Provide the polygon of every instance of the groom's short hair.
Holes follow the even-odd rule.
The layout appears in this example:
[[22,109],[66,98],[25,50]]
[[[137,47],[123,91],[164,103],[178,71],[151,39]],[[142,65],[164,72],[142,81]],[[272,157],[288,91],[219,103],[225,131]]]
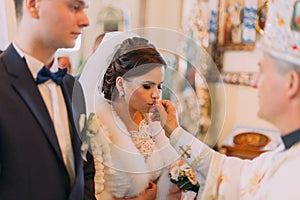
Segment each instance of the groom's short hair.
[[24,0],[14,0],[16,15],[18,21],[20,21],[20,20],[22,17],[23,12],[22,8]]

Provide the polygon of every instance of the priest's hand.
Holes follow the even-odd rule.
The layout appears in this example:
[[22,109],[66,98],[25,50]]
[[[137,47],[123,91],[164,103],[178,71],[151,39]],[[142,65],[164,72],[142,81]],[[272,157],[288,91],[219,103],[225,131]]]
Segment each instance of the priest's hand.
[[179,126],[177,118],[177,114],[176,110],[171,101],[167,100],[162,100],[158,102],[152,110],[152,120],[155,121],[160,121],[163,128],[164,128],[166,136],[169,137],[170,137],[171,133]]

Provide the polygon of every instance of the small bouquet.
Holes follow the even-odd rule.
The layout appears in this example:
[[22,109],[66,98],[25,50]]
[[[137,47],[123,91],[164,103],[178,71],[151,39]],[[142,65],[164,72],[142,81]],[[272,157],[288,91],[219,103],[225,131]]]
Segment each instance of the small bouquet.
[[195,197],[198,191],[200,186],[197,180],[195,171],[184,161],[180,159],[171,166],[169,172],[171,178],[171,182],[177,185],[177,187],[181,190],[189,192],[190,191],[195,193],[194,197]]
[[88,151],[91,144],[91,141],[94,136],[99,132],[99,126],[97,122],[97,118],[95,114],[96,113],[90,113],[89,118],[88,116],[87,124],[86,133],[83,139],[82,145],[81,148],[81,155],[83,159],[83,160],[87,161],[86,157],[87,151]]

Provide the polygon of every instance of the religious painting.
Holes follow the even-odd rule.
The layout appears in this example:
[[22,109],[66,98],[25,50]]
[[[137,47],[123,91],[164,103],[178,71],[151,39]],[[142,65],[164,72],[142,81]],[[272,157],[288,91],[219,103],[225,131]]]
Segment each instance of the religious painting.
[[101,29],[102,32],[121,31],[123,31],[123,11],[120,9],[110,6],[108,6],[101,10],[101,11],[99,14],[99,19],[101,19],[100,23]]
[[296,31],[299,32],[300,30],[300,1],[296,1],[294,5],[293,16],[291,24],[291,29]]
[[[205,79],[194,66],[185,59],[179,56],[167,51],[161,50],[163,56],[167,63],[168,68],[166,69],[165,76],[162,93],[162,98],[165,99],[171,100],[178,109],[178,116],[181,126],[197,137],[198,139],[202,139],[206,136],[211,124],[211,102],[209,89]],[[193,110],[193,112],[189,111]]]
[[268,2],[267,0],[263,5],[259,7],[257,12],[255,24],[256,30],[261,34],[265,33],[264,32],[265,25],[267,18]]
[[100,27],[100,32],[104,32],[121,31],[128,31],[130,28],[130,12],[127,7],[116,5],[111,4],[101,9],[99,13],[98,14],[98,18],[97,25],[101,26]]
[[230,50],[242,50],[253,49],[256,38],[255,21],[256,14],[257,10],[257,0],[220,0],[219,16],[218,37],[218,45],[219,49]]

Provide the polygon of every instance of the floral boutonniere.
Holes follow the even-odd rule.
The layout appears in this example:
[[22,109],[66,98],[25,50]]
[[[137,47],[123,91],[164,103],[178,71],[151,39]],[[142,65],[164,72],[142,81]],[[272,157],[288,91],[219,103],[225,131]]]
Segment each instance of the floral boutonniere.
[[171,178],[171,182],[177,185],[180,190],[185,190],[192,191],[196,193],[198,192],[200,186],[197,180],[195,171],[184,161],[180,159],[171,166],[170,169],[169,173]]
[[90,113],[90,114],[87,121],[87,126],[85,134],[83,138],[83,140],[81,148],[81,155],[83,159],[83,160],[87,161],[86,157],[87,151],[88,151],[92,141],[93,137],[98,134],[99,130],[99,126],[97,120],[97,115],[96,117],[95,113]]

